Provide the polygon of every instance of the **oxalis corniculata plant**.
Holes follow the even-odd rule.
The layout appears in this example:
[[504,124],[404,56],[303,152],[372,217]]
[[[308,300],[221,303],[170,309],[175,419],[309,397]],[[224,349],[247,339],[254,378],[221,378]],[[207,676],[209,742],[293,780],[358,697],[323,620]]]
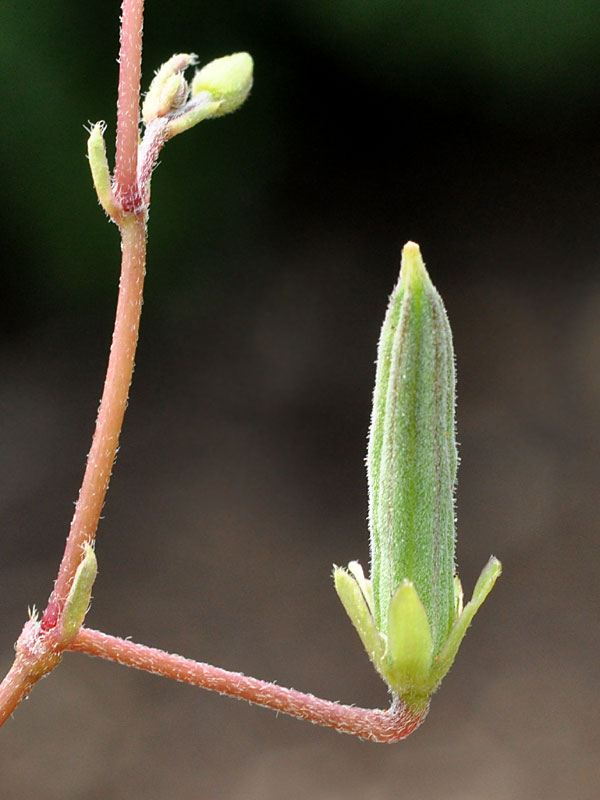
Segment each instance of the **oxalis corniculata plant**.
[[165,141],[206,119],[232,112],[247,98],[252,82],[252,58],[243,52],[209,62],[188,84],[183,73],[197,61],[193,54],[176,54],[158,70],[142,105],[144,132],[140,141],[139,122],[143,0],[123,0],[122,9],[115,170],[111,178],[105,152],[103,122],[91,126],[88,153],[93,180],[102,207],[119,228],[122,245],[122,268],[116,318],[104,390],[80,494],[54,587],[41,620],[32,612],[15,645],[16,659],[0,686],[0,724],[4,723],[38,680],[58,666],[64,651],[77,651],[223,693],[373,741],[390,743],[404,738],[417,728],[427,714],[430,698],[450,668],[470,622],[501,573],[500,562],[492,556],[477,582],[471,601],[463,607],[462,587],[455,571],[454,491],[457,465],[454,412],[455,380],[452,337],[444,306],[425,269],[418,246],[410,242],[404,247],[399,281],[391,297],[380,338],[367,464],[368,469],[371,576],[368,580],[357,562],[333,570],[336,590],[372,662],[389,689],[392,700],[388,711],[343,705],[115,637],[83,626],[96,574],[95,537],[117,449],[131,380],[142,304],[151,175]]

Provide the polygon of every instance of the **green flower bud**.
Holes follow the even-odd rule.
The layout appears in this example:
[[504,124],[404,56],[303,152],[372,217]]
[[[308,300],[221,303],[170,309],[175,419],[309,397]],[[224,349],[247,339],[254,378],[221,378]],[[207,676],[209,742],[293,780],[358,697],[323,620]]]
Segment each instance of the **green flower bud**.
[[104,122],[100,121],[91,126],[87,147],[89,163],[93,181],[99,201],[105,211],[112,219],[117,220],[121,213],[114,201],[112,193],[111,178],[106,152],[104,134],[106,126]]
[[472,602],[462,609],[462,588],[455,572],[454,490],[457,466],[454,413],[455,401],[455,375],[452,336],[444,305],[429,277],[416,244],[409,242],[404,248],[399,281],[391,297],[380,338],[367,462],[368,466],[371,579],[367,581],[354,563],[348,572],[335,568],[336,589],[376,668],[394,693],[415,707],[424,705],[451,665],[471,619],[491,589],[502,568],[496,559],[491,559],[476,588]]
[[160,67],[151,83],[142,106],[142,117],[145,124],[149,125],[151,121],[159,117],[163,117],[181,107],[187,99],[188,91],[188,86],[184,78],[183,73],[188,66],[197,63],[197,55],[184,53],[174,55]]
[[455,376],[452,337],[444,306],[427,273],[416,244],[408,243],[404,249],[400,278],[392,296],[380,339],[368,457],[371,548],[375,617],[381,632],[388,634],[388,608],[395,589],[405,580],[413,582],[427,613],[436,654],[454,622],[454,491],[457,463],[454,416]]
[[249,53],[241,52],[213,60],[196,73],[191,86],[191,94],[192,98],[201,93],[208,92],[214,101],[219,101],[220,105],[214,116],[219,116],[236,110],[246,99],[251,89],[253,78],[253,61]]

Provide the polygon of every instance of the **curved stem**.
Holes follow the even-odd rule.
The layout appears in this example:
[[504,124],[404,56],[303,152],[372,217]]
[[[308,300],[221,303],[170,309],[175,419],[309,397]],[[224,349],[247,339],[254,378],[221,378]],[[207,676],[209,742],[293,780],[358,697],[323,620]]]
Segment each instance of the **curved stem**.
[[114,331],[104,389],[91,448],[69,535],[53,592],[42,620],[42,629],[48,630],[56,625],[77,567],[81,560],[83,544],[93,542],[105,498],[117,449],[133,371],[142,304],[143,285],[145,272],[146,234],[143,214],[126,216],[121,226],[122,246],[122,268]]
[[411,709],[397,698],[388,711],[343,705],[233,672],[222,669],[86,628],[82,628],[67,649],[103,658],[196,686],[249,701],[314,723],[334,728],[339,731],[377,742],[396,742],[406,737],[416,729],[426,716],[427,706],[418,710]]

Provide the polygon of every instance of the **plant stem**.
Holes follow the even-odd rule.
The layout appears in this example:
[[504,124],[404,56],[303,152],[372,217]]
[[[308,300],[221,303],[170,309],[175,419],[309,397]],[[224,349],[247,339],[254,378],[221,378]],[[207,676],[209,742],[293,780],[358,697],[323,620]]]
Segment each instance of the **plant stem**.
[[24,662],[22,658],[17,657],[0,685],[0,726],[6,721],[21,702],[28,695],[33,683],[29,674],[28,666]]
[[82,546],[93,541],[103,506],[117,449],[133,371],[142,304],[142,295],[145,270],[146,236],[143,214],[125,216],[121,226],[122,246],[122,268],[114,331],[104,389],[86,469],[59,572],[52,595],[42,621],[42,628],[47,631],[56,624],[67,596],[73,576],[82,556]]
[[142,41],[144,0],[123,0],[122,9],[119,62],[120,66],[117,109],[116,159],[114,177],[114,192],[116,199],[122,206],[125,211],[140,211],[140,199],[138,195],[136,179],[139,135],[139,109]]
[[135,207],[136,213],[126,214],[119,223],[122,246],[122,261],[119,296],[108,368],[93,439],[82,484],[55,586],[42,619],[42,630],[52,629],[58,621],[85,544],[94,540],[106,494],[117,449],[133,371],[141,311],[146,250],[145,209],[140,207],[137,184],[141,56],[144,0],[123,0],[121,23],[120,62],[117,114],[116,160],[114,186],[115,199],[127,212]]
[[122,248],[121,274],[115,324],[105,384],[93,439],[79,496],[56,582],[41,622],[30,620],[26,623],[16,645],[17,655],[11,668],[0,685],[0,726],[7,719],[19,703],[28,695],[33,685],[59,663],[66,641],[60,621],[67,596],[81,558],[84,543],[93,543],[115,459],[132,376],[141,313],[146,251],[146,211],[139,199],[137,184],[137,167],[143,0],[123,0],[122,10],[115,181],[113,191],[116,201],[126,212],[119,219]]
[[[388,711],[365,709],[339,704],[108,635],[84,628],[70,641],[61,623],[67,597],[82,556],[84,545],[94,541],[117,450],[132,377],[141,314],[146,252],[146,190],[141,192],[137,172],[143,0],[123,0],[122,8],[116,163],[112,191],[115,203],[124,213],[118,215],[122,246],[122,268],[115,324],[104,389],[93,439],[80,492],[56,583],[41,622],[31,618],[25,625],[16,645],[17,654],[13,665],[0,685],[0,726],[8,718],[38,680],[52,670],[60,661],[64,650],[79,651],[249,701],[303,719],[377,742],[393,742],[405,738],[421,723],[427,712],[426,704],[416,710],[396,698]],[[157,133],[142,164],[142,176],[149,175],[162,139]]]
[[41,678],[55,668],[62,658],[62,653],[55,648],[55,637],[51,634],[44,639],[40,635],[40,623],[31,619],[26,622],[15,647],[17,654],[12,666],[0,685],[0,727],[5,722],[22,700],[26,698],[34,684]]
[[82,628],[67,649],[85,653],[213,691],[232,696],[346,733],[377,742],[397,742],[412,733],[425,718],[427,707],[417,711],[411,709],[396,699],[389,710],[366,709],[335,703],[247,676],[188,659],[90,629]]

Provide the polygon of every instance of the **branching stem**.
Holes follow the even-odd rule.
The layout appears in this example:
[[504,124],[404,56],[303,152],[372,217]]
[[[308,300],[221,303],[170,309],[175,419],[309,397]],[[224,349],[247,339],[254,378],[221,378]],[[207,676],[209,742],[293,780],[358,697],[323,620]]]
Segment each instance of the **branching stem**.
[[39,679],[55,668],[65,650],[82,652],[249,701],[278,711],[372,741],[395,742],[408,736],[424,719],[428,707],[412,708],[396,698],[388,711],[366,709],[343,705],[151,648],[83,627],[75,636],[63,618],[66,602],[86,545],[93,544],[117,451],[133,370],[141,314],[146,252],[146,227],[149,177],[164,138],[164,130],[158,126],[144,146],[138,171],[139,109],[143,0],[123,0],[121,36],[116,161],[110,207],[120,210],[113,217],[120,227],[122,247],[122,267],[115,325],[103,394],[83,481],[55,586],[41,621],[29,619],[16,643],[16,659],[0,686],[0,726],[9,717]]
[[137,198],[137,165],[143,0],[123,0],[122,15],[115,181],[114,191],[116,200],[126,213],[119,220],[122,245],[122,266],[115,325],[104,390],[83,481],[56,582],[41,623],[31,620],[26,623],[16,645],[17,655],[11,668],[0,685],[0,726],[27,695],[36,681],[56,666],[66,643],[60,623],[65,601],[82,556],[85,543],[93,543],[105,498],[116,453],[131,381],[140,320],[146,253],[146,215]]

